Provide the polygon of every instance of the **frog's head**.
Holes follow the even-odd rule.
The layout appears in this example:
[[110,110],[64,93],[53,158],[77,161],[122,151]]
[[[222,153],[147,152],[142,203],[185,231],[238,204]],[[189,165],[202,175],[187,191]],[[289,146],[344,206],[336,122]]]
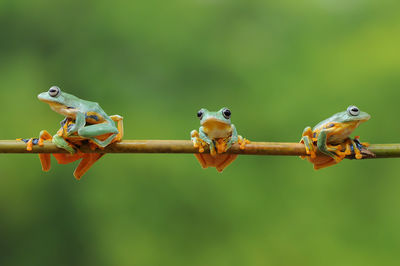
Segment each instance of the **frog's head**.
[[216,112],[207,111],[209,110],[203,108],[198,111],[197,116],[200,120],[200,122],[203,127],[220,126],[230,125],[231,123],[230,116],[231,118],[231,111],[227,108],[223,108]]
[[351,106],[349,106],[346,111],[339,113],[334,116],[336,116],[335,120],[338,122],[345,123],[352,123],[357,122],[359,123],[364,122],[370,119],[371,116],[368,113],[360,111],[361,110],[357,107],[353,105]]
[[49,104],[52,110],[67,117],[75,117],[76,113],[79,108],[81,101],[80,99],[68,93],[62,92],[60,88],[56,86],[52,86],[49,90],[38,95],[38,99],[44,102]]
[[221,137],[225,137],[230,134],[231,130],[231,121],[230,119],[231,115],[231,111],[227,108],[223,108],[216,112],[212,112],[203,108],[198,111],[197,115],[200,120],[200,123],[203,128],[204,132],[210,136],[217,138]]

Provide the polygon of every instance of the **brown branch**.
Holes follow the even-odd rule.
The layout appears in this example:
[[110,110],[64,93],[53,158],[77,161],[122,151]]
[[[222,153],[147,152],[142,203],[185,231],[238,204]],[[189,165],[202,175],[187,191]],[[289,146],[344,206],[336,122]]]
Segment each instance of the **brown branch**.
[[[103,150],[97,149],[93,152],[89,147],[83,146],[80,151],[87,153],[175,153],[198,153],[198,149],[194,148],[191,140],[125,140],[119,143],[115,143],[110,145]],[[276,155],[297,156],[306,155],[304,144],[296,143],[264,142],[252,142],[251,144],[247,144],[245,149],[242,151],[236,143],[233,147],[226,152],[231,153],[249,155]],[[58,148],[51,142],[45,142],[43,147],[35,145],[32,151],[26,151],[26,144],[21,141],[0,140],[0,153],[68,153],[65,150]],[[362,153],[365,158],[387,158],[400,157],[400,144],[373,144],[367,149],[363,149]],[[348,156],[349,160],[355,156]]]

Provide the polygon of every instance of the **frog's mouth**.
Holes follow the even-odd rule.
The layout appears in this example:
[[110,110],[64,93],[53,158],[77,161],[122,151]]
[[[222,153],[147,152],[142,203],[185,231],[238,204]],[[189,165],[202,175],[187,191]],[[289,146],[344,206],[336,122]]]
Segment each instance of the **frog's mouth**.
[[76,116],[76,109],[72,107],[68,107],[62,104],[54,102],[46,101],[42,101],[48,103],[51,109],[56,112],[67,117],[74,118],[75,120]]

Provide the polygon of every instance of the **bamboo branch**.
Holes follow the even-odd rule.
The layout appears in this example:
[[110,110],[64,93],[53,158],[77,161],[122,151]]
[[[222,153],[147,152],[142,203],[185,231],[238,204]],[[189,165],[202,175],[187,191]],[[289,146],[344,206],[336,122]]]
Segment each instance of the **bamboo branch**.
[[[80,151],[87,153],[174,153],[198,153],[198,149],[194,148],[191,140],[125,140],[119,143],[115,143],[110,145],[103,150],[99,149],[92,151],[89,147],[83,146]],[[237,144],[233,145],[227,152],[228,153],[250,155],[275,155],[298,156],[305,156],[306,154],[304,145],[299,143],[262,142],[251,142],[251,144],[247,144],[245,149],[241,150]],[[21,141],[0,140],[0,153],[68,153],[66,150],[58,148],[51,142],[45,142],[43,147],[35,145],[32,151],[26,151],[26,144]],[[363,152],[364,158],[372,158],[370,151],[375,154],[377,158],[389,158],[400,157],[400,144],[372,144],[368,149]],[[349,160],[355,156],[348,156]]]

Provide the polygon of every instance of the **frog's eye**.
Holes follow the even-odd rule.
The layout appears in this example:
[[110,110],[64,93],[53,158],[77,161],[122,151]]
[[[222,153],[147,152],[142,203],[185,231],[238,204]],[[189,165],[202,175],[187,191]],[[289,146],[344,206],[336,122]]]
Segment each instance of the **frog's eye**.
[[54,86],[50,88],[48,92],[51,97],[57,97],[60,93],[61,89],[56,86]]
[[228,109],[226,108],[222,110],[222,113],[223,115],[226,119],[230,119],[231,115],[231,111]]
[[197,117],[200,119],[202,119],[202,118],[204,114],[203,110],[199,110],[197,113]]
[[349,106],[347,110],[350,115],[354,116],[358,116],[360,113],[360,109],[359,111],[358,107],[354,106]]

